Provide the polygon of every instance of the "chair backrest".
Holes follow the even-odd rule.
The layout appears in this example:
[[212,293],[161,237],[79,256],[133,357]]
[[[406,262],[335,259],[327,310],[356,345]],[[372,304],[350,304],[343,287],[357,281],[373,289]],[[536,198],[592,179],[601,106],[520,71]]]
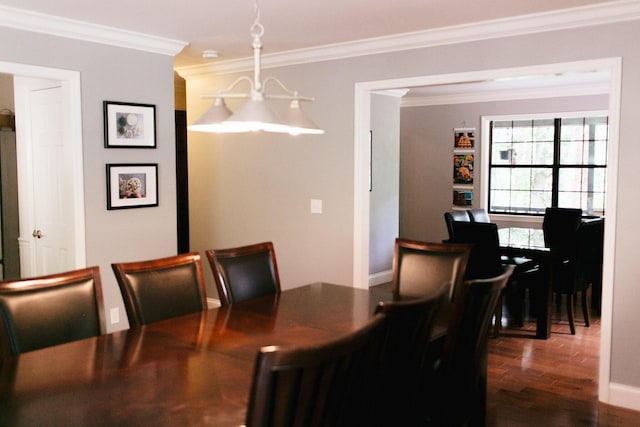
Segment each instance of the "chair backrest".
[[92,267],[32,278],[0,282],[0,354],[18,354],[85,338],[97,336],[105,332],[103,296],[99,266]]
[[465,279],[473,279],[493,277],[498,275],[502,270],[501,256],[500,255],[497,224],[493,223],[486,223],[472,222],[468,223],[460,222],[454,223],[455,243],[473,244],[465,276]]
[[131,327],[142,325],[202,310],[207,309],[206,294],[200,256],[198,253],[188,253],[164,258],[142,261],[118,263],[113,263],[112,267],[120,288]]
[[472,222],[478,222],[487,223],[491,222],[490,218],[486,209],[482,208],[475,208],[469,210],[468,213]]
[[543,227],[545,246],[551,249],[551,253],[563,256],[567,252],[572,251],[575,244],[576,233],[581,222],[582,213],[582,209],[566,208],[559,208],[547,207],[545,211],[543,223]]
[[448,295],[450,299],[454,298],[456,290],[464,278],[465,272],[471,251],[471,246],[458,244],[426,242],[396,238],[393,256],[393,275],[391,281],[391,289],[394,295],[421,297],[432,295],[444,283],[449,283],[449,290]]
[[436,421],[434,425],[466,425],[465,422],[475,410],[483,411],[484,401],[486,394],[486,382],[487,344],[488,332],[497,302],[515,267],[509,264],[499,275],[490,278],[464,281],[455,301],[450,319],[439,368],[437,386],[432,389],[434,396],[432,416]]
[[376,394],[379,401],[370,409],[376,412],[377,425],[418,425],[416,415],[421,413],[424,406],[423,392],[432,369],[430,355],[432,340],[432,331],[438,314],[441,308],[448,303],[449,283],[444,283],[434,295],[425,298],[379,302],[375,312],[384,314],[388,317],[385,343],[379,371],[380,383]]
[[207,250],[206,254],[212,270],[221,304],[225,305],[267,295],[279,293],[281,289],[279,276],[274,247],[271,241],[234,248],[213,250]]
[[560,265],[554,265],[553,273],[558,279],[553,281],[554,290],[558,292],[571,293],[584,290],[595,281],[601,280],[602,255],[602,251],[604,228],[604,219],[595,219],[582,222],[579,226],[576,232],[575,245],[572,251],[567,252],[567,259],[563,258],[559,260]]
[[449,236],[449,240],[452,240],[454,237],[453,222],[470,222],[471,218],[467,210],[454,210],[456,211],[445,212],[444,215],[445,223],[447,227],[447,231]]
[[265,426],[275,427],[288,426],[343,426],[370,425],[371,416],[370,405],[374,397],[377,378],[375,374],[379,365],[386,325],[386,316],[378,314],[374,316],[366,325],[343,337],[314,346],[283,348],[276,346],[263,347],[259,350],[255,363],[246,419],[246,427]]

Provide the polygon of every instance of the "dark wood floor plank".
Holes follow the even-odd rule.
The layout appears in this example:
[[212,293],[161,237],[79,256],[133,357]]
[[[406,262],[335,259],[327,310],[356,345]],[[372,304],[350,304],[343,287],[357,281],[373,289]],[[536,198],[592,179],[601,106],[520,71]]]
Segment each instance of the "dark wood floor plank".
[[535,323],[529,320],[522,329],[503,329],[500,336],[489,339],[487,417],[487,427],[537,426],[640,426],[640,412],[603,404],[598,401],[598,380],[600,333],[600,317],[592,312],[591,327],[586,328],[583,323],[581,310],[576,308],[576,335],[571,335],[565,313],[556,311],[553,315],[551,339],[539,340],[532,337],[531,332],[535,332]]

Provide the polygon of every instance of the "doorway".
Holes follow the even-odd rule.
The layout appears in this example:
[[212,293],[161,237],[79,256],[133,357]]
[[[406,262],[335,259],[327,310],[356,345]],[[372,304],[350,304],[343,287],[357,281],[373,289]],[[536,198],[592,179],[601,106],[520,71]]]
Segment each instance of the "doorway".
[[610,213],[605,228],[605,253],[603,263],[602,330],[600,341],[599,395],[606,403],[609,395],[609,383],[612,312],[614,247],[616,226],[615,221],[617,198],[618,133],[620,116],[619,111],[621,83],[621,58],[611,58],[607,59],[479,71],[356,83],[355,88],[354,193],[354,230],[353,277],[354,287],[367,289],[369,285],[369,229],[370,221],[368,184],[370,155],[368,140],[371,121],[371,94],[375,91],[449,84],[458,84],[494,80],[498,78],[517,78],[523,76],[540,76],[578,72],[602,71],[609,74],[610,153],[607,162],[607,196],[606,211]]
[[[21,216],[27,213],[31,219],[20,220],[19,241],[21,260],[21,277],[28,277],[84,267],[86,263],[85,242],[84,193],[80,80],[79,72],[4,62],[0,62],[0,73],[13,75],[16,81],[46,81],[45,86],[57,88],[50,92],[36,90],[37,95],[32,97],[34,88],[29,89],[32,93],[28,96],[26,87],[20,84],[14,86],[16,102],[16,130],[18,155],[19,205]],[[35,222],[35,212],[39,211],[43,201],[43,195],[36,199],[32,191],[25,191],[25,188],[33,188],[33,183],[45,164],[47,169],[63,180],[59,185],[64,192],[64,207],[65,223],[69,226],[60,230],[66,247],[64,257],[43,257],[47,252],[40,251],[40,256],[34,249],[39,234],[41,242],[45,232],[51,235],[57,232],[51,224],[46,232],[40,229]],[[59,110],[56,115],[59,121],[58,131],[61,132],[64,148],[55,149],[56,155],[40,150],[41,156],[30,145],[31,122],[31,114],[25,112],[23,101],[30,97],[32,103],[49,102],[51,108],[54,103]],[[34,167],[34,157],[41,163]]]

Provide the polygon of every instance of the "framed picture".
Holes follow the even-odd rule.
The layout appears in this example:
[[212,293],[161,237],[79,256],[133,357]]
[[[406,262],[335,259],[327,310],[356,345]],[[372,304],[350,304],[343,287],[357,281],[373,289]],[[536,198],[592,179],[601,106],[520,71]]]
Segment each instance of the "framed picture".
[[158,164],[106,164],[107,184],[107,210],[158,206]]
[[453,159],[453,184],[473,184],[474,166],[474,154],[470,153],[460,153],[458,154],[454,154]]
[[155,105],[145,104],[136,104],[119,102],[103,101],[104,121],[104,144],[105,148],[156,148],[155,115]]
[[470,150],[474,149],[475,145],[475,128],[454,128],[454,149],[466,150]]
[[453,207],[459,207],[468,208],[472,207],[473,199],[473,190],[469,189],[453,189]]

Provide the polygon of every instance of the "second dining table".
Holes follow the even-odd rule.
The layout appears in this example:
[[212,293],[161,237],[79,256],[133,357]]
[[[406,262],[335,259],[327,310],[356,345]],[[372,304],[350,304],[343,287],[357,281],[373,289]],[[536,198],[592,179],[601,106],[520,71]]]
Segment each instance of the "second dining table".
[[312,345],[338,337],[361,327],[370,319],[378,302],[393,299],[390,289],[385,287],[372,291],[323,283],[316,283],[282,292],[278,295],[263,297],[117,332],[47,348],[0,360],[0,426],[83,426],[141,426],[145,425],[164,426],[188,425],[238,426],[244,423],[255,358],[259,348],[268,345]]

